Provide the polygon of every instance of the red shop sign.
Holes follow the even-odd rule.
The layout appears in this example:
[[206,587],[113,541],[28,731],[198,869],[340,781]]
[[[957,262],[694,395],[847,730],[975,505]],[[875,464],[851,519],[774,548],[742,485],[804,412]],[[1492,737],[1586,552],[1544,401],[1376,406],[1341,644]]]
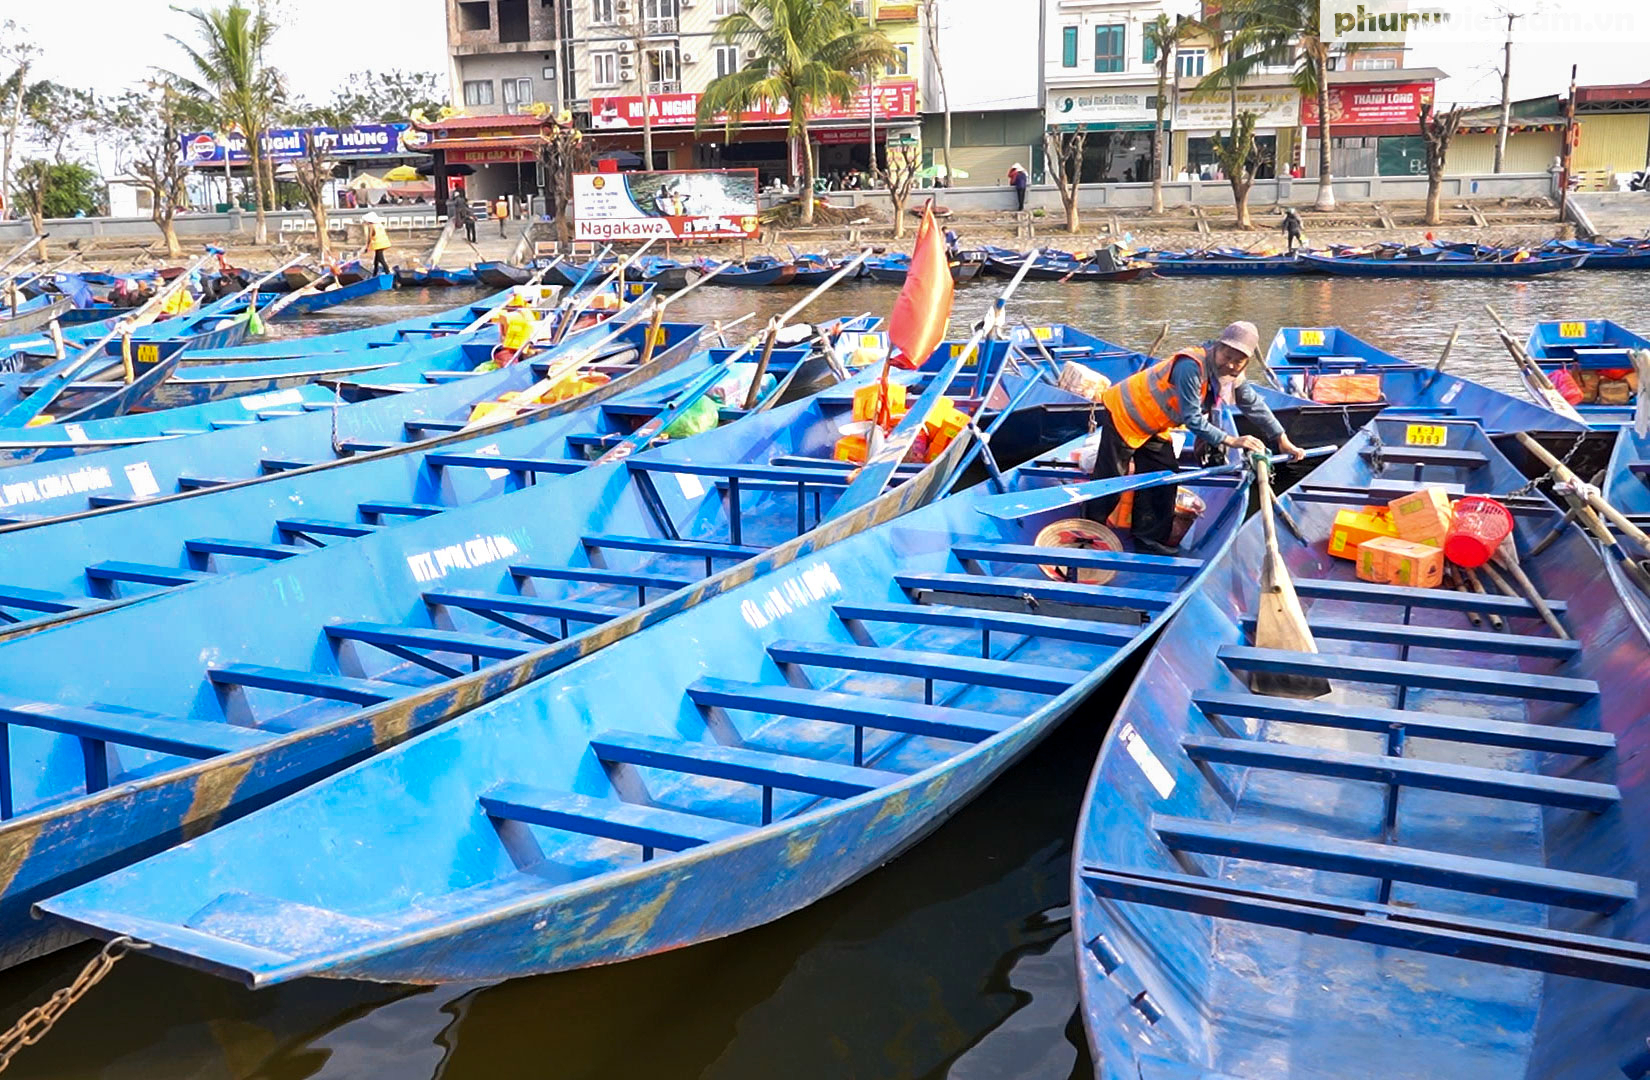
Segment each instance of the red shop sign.
[[[1414,126],[1418,124],[1421,108],[1434,100],[1435,84],[1431,81],[1422,83],[1388,84],[1344,84],[1331,86],[1328,94],[1331,126],[1343,124],[1400,125]],[[1317,98],[1312,95],[1302,95],[1301,123],[1312,128],[1319,124]]]

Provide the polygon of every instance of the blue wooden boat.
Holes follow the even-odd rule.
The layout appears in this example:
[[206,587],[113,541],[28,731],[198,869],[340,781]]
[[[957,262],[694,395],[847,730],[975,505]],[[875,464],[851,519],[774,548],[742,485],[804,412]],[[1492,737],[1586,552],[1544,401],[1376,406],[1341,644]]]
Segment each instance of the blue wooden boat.
[[[908,274],[911,256],[903,253],[892,253],[887,255],[873,257],[865,261],[867,276],[878,282],[896,284],[903,284]],[[948,262],[954,283],[963,283],[977,278],[983,270],[985,263],[977,260],[952,259]]]
[[[564,342],[527,362],[482,374],[464,374],[490,358],[499,333],[489,326],[470,335],[408,345],[401,364],[389,369],[392,378],[417,388],[392,394],[396,381],[377,385],[359,401],[338,407],[342,386],[332,403],[305,407],[299,416],[279,416],[251,425],[174,427],[174,410],[132,416],[104,437],[184,435],[105,449],[91,458],[71,462],[43,461],[6,468],[0,488],[0,530],[33,527],[71,515],[123,506],[143,499],[182,496],[211,487],[273,476],[293,469],[347,460],[355,454],[414,444],[465,428],[475,404],[532,386],[558,360],[600,345],[602,354],[617,358],[640,351],[640,327],[611,342],[605,325],[571,333]],[[32,449],[44,444],[19,432],[0,432],[0,443],[11,449]],[[345,370],[335,359],[322,365],[336,376]],[[686,330],[677,327],[667,341],[674,344]],[[321,361],[266,361],[296,366]],[[65,429],[63,439],[53,445],[74,441]],[[264,400],[284,391],[265,391]]]
[[1136,253],[1136,257],[1150,263],[1157,276],[1277,276],[1298,274],[1306,271],[1293,253],[1261,255],[1241,250],[1213,249],[1205,251],[1145,251]]
[[1602,242],[1594,242],[1574,240],[1553,240],[1541,249],[1544,253],[1562,254],[1585,253],[1588,257],[1583,266],[1587,269],[1612,270],[1637,270],[1650,269],[1650,239],[1626,237]]
[[[797,254],[793,252],[793,266],[796,272],[792,280],[793,284],[814,286],[823,283],[840,270],[849,260],[822,253],[809,253]],[[863,263],[858,273],[855,278],[868,276]]]
[[[1650,793],[1633,763],[1646,733],[1645,684],[1650,642],[1627,615],[1583,533],[1566,526],[1538,556],[1532,547],[1563,519],[1541,494],[1509,498],[1524,566],[1572,639],[1550,633],[1525,597],[1405,588],[1355,581],[1352,563],[1324,554],[1334,512],[1426,483],[1490,495],[1524,489],[1524,478],[1476,425],[1446,420],[1443,445],[1407,446],[1404,421],[1379,419],[1282,499],[1305,539],[1279,528],[1282,552],[1317,639],[1319,654],[1255,648],[1249,644],[1265,545],[1258,522],[1248,525],[1157,643],[1106,736],[1079,821],[1072,863],[1073,928],[1085,1024],[1101,1080],[1183,1076],[1431,1079],[1448,1076],[1598,1077],[1642,1074],[1650,980],[1642,822]],[[1333,694],[1310,701],[1249,693],[1244,677],[1258,671],[1327,677]]]
[[[387,273],[362,277],[350,283],[339,282],[322,290],[296,298],[282,310],[289,314],[302,314],[323,310],[394,288],[394,275]],[[266,294],[260,291],[259,300],[260,306],[281,294]]]
[[[0,644],[0,668],[8,672],[0,707],[10,736],[8,767],[0,773],[0,849],[20,853],[0,895],[0,965],[62,945],[75,935],[27,918],[31,902],[202,831],[560,667],[765,571],[789,563],[819,542],[853,533],[931,499],[969,447],[966,439],[883,495],[881,468],[859,474],[823,464],[846,413],[807,400],[753,414],[699,436],[642,451],[668,413],[611,447],[595,465],[574,446],[546,446],[544,458],[517,460],[482,454],[439,463],[444,471],[474,475],[496,468],[547,477],[524,489],[431,514],[421,507],[361,507],[332,521],[299,523],[306,533],[369,532],[348,543],[191,587]],[[71,688],[39,666],[99,652],[119,639],[124,663],[78,668]],[[958,360],[914,407],[918,425],[961,365]],[[724,373],[713,367],[672,404],[677,413]],[[365,526],[396,516],[414,521],[370,531]]]
[[[77,931],[138,936],[160,956],[262,987],[305,976],[420,983],[503,978],[615,962],[736,933],[805,907],[894,857],[939,825],[1076,709],[1198,586],[1239,525],[1248,485],[1237,476],[1206,481],[1207,510],[1175,558],[1034,546],[1041,529],[1078,511],[1075,495],[1060,492],[1061,506],[1016,521],[995,516],[1073,474],[1029,466],[1006,473],[1007,495],[982,485],[858,535],[824,538],[805,556],[209,836],[42,904]],[[1057,579],[1040,568],[1050,562],[1119,575],[1106,585]]]
[[41,292],[23,300],[14,307],[0,304],[0,338],[31,334],[66,314],[75,304],[67,297],[49,292]]
[[[1639,434],[1633,426],[1624,426],[1620,431],[1602,486],[1604,498],[1642,532],[1650,533],[1650,435]],[[1650,571],[1649,551],[1640,550],[1630,538],[1621,538],[1614,549],[1601,552],[1624,604],[1646,634],[1650,637],[1650,591],[1620,564],[1624,556]],[[1620,531],[1614,523],[1610,523],[1613,534]]]
[[1384,258],[1330,255],[1301,252],[1297,256],[1303,266],[1340,276],[1396,278],[1400,277],[1447,278],[1526,278],[1580,268],[1589,257],[1585,254],[1554,256],[1534,256],[1517,262],[1512,259],[1480,259],[1464,256],[1451,258],[1443,255],[1432,258],[1400,257]]
[[[1561,368],[1567,368],[1579,383],[1581,373],[1624,372],[1633,370],[1632,351],[1650,349],[1650,340],[1609,319],[1542,321],[1533,327],[1526,346],[1529,356],[1550,377]],[[1597,400],[1582,400],[1573,406],[1593,428],[1610,430],[1632,421],[1633,407],[1631,401],[1623,405],[1600,404]],[[1539,393],[1526,374],[1525,381],[1533,394]]]
[[[1545,407],[1465,378],[1405,361],[1338,327],[1280,327],[1263,359],[1281,389],[1256,386],[1298,446],[1343,442],[1374,416],[1445,417],[1475,421],[1496,436],[1518,431],[1580,433],[1581,425]],[[1313,383],[1322,376],[1379,375],[1381,399],[1371,403],[1323,404],[1313,400]]]
[[479,283],[474,269],[446,269],[437,267],[421,268],[406,268],[398,267],[393,270],[397,286],[411,288],[451,287],[473,286]]
[[475,263],[472,268],[478,283],[491,288],[503,288],[526,284],[533,274],[531,269],[511,265],[501,261],[485,261]]
[[[745,260],[743,265],[735,264],[720,272],[709,284],[728,287],[764,287],[792,284],[797,270],[791,263],[783,262],[771,256],[755,256]],[[701,258],[694,263],[702,271],[707,273],[718,264],[708,259]]]

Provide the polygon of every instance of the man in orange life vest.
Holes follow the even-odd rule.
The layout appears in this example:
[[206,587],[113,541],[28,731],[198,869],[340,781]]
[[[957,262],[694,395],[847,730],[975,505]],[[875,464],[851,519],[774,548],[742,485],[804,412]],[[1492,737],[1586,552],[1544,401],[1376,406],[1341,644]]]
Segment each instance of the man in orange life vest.
[[[1108,388],[1100,399],[1104,408],[1093,478],[1102,479],[1129,474],[1131,462],[1137,473],[1176,469],[1177,461],[1169,429],[1181,425],[1207,446],[1265,452],[1265,443],[1253,436],[1230,436],[1211,422],[1207,413],[1218,403],[1222,378],[1238,378],[1258,348],[1258,330],[1249,322],[1235,322],[1224,329],[1216,341],[1183,350]],[[1160,485],[1134,493],[1131,531],[1136,549],[1151,554],[1174,554],[1168,542],[1173,525],[1176,494],[1175,485]],[[1300,460],[1305,453],[1292,443],[1252,385],[1240,379],[1234,386],[1233,400],[1241,412],[1284,452]],[[1117,505],[1118,496],[1093,501],[1087,515],[1103,522]]]

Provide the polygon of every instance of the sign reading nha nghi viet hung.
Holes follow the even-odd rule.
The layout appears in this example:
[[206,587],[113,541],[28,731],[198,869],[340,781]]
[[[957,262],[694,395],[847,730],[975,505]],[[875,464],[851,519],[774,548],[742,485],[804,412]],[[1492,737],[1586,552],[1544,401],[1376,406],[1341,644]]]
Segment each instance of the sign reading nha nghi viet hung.
[[650,239],[739,239],[757,234],[757,170],[707,170],[695,171],[576,174],[573,181],[575,237],[580,240],[621,241]]

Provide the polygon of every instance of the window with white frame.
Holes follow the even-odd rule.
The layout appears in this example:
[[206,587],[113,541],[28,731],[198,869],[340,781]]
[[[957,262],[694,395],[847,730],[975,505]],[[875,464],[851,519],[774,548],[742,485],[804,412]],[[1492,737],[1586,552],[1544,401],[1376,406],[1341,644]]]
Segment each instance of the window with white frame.
[[858,18],[869,18],[869,0],[851,0],[851,6],[852,14]]
[[591,52],[590,56],[592,87],[611,88],[618,86],[617,67],[617,52]]
[[887,76],[904,76],[910,73],[910,45],[901,44],[895,46],[896,59],[887,65]]
[[714,9],[714,15],[718,18],[723,18],[738,13],[741,9],[741,0],[715,0]]
[[1207,50],[1203,49],[1183,49],[1178,52],[1176,68],[1177,74],[1181,77],[1189,78],[1202,77],[1205,73]]
[[1392,70],[1397,68],[1397,59],[1390,57],[1352,57],[1351,70]]
[[591,0],[591,22],[598,25],[613,24],[615,20],[614,13],[614,0]]
[[529,105],[534,101],[532,78],[507,78],[502,81],[502,93],[503,103],[509,110]]
[[651,94],[667,94],[680,92],[679,55],[675,44],[667,46],[646,49],[646,68],[647,92]]
[[465,106],[475,106],[492,105],[494,101],[494,95],[493,84],[491,80],[479,80],[477,81],[464,81],[463,86],[463,97]]
[[740,68],[739,56],[740,50],[738,46],[729,45],[715,47],[716,70],[718,78],[736,73]]
[[646,31],[648,35],[673,34],[678,33],[678,9],[677,0],[643,0],[642,8]]

